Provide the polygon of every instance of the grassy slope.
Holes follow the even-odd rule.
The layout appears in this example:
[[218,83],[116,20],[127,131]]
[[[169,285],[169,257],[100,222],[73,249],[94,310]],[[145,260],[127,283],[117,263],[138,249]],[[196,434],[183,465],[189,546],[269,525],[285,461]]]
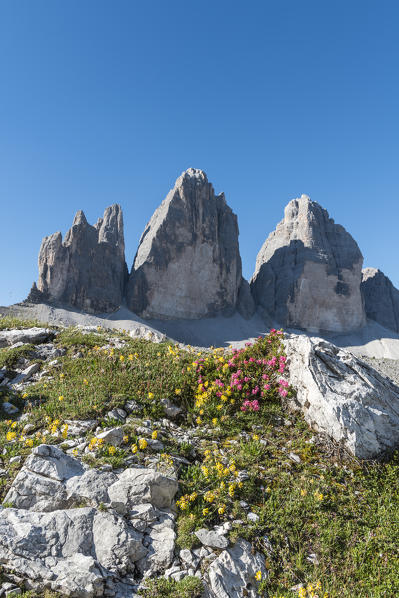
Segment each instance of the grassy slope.
[[[23,438],[22,423],[15,426],[0,415],[0,445],[5,446],[4,465],[15,474],[21,465],[7,465],[11,456],[28,454],[32,446],[43,442],[41,433],[46,417],[62,432],[64,419],[95,417],[101,419],[111,407],[124,405],[127,399],[134,398],[142,404],[145,418],[159,418],[164,413],[159,398],[169,397],[187,408],[187,416],[180,422],[182,428],[195,429],[201,439],[190,465],[181,470],[181,496],[186,497],[198,496],[183,503],[178,519],[178,546],[191,548],[195,543],[191,532],[196,528],[225,521],[231,515],[246,522],[232,526],[231,537],[241,536],[251,540],[256,548],[264,553],[270,575],[267,586],[270,596],[294,596],[289,588],[300,583],[320,584],[319,596],[369,598],[399,596],[399,500],[398,455],[387,463],[362,463],[341,454],[330,445],[319,442],[302,418],[288,413],[275,393],[265,400],[259,412],[245,413],[225,408],[223,421],[213,421],[216,405],[209,403],[199,417],[195,403],[197,373],[192,361],[201,358],[198,354],[148,342],[134,340],[121,334],[111,333],[126,342],[124,349],[100,350],[111,334],[107,332],[86,335],[69,328],[59,335],[56,342],[68,349],[67,355],[59,360],[61,368],[52,370],[53,379],[29,386],[26,406],[36,427],[35,434]],[[119,467],[138,440],[133,427],[126,429],[126,443],[113,454],[101,447],[96,459]],[[187,457],[191,448],[165,439],[165,460],[179,455]],[[162,583],[164,587],[152,591],[152,596],[178,595],[179,587]],[[251,510],[260,517],[254,524],[246,521],[246,512],[239,504],[243,500],[251,505]],[[234,481],[234,469],[247,475],[240,488]],[[0,498],[4,497],[9,483],[8,478],[0,478]],[[217,466],[222,462],[233,469],[229,474],[218,474]],[[215,362],[220,359],[221,353],[212,353],[203,357]],[[46,442],[62,442],[63,438],[47,435]],[[196,596],[194,585],[190,595],[183,587],[182,596]],[[208,504],[205,491],[214,492],[214,497]],[[82,352],[83,358],[71,359],[77,350]],[[298,455],[302,462],[296,463],[288,453]],[[201,469],[205,462],[209,471],[206,477]],[[209,366],[207,373],[210,380],[215,371]],[[308,560],[310,554],[316,554],[316,563]],[[20,401],[21,397],[6,396],[9,400]],[[146,448],[138,453],[145,460]],[[225,480],[225,489],[220,491],[220,484]],[[1,349],[0,360],[8,350]],[[229,494],[231,483],[236,486]],[[0,318],[0,328],[6,326]],[[268,539],[273,551],[268,551]]]

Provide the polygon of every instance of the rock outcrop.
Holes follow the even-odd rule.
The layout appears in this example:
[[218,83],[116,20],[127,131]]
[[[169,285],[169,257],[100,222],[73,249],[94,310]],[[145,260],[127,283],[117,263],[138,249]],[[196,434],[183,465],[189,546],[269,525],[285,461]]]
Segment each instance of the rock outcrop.
[[252,292],[256,303],[266,315],[273,318],[283,326],[305,329],[313,332],[324,331],[345,332],[359,328],[365,324],[365,314],[360,290],[362,262],[363,258],[358,246],[349,233],[328,216],[328,212],[306,195],[302,195],[299,199],[294,199],[286,206],[284,218],[266,240],[257,257],[255,271],[251,283]]
[[364,300],[365,308],[367,317],[377,322],[386,328],[399,333],[399,290],[395,288],[391,281],[384,273],[377,269],[373,268],[365,268],[362,272],[362,279],[361,290]]
[[127,274],[124,252],[123,218],[120,206],[115,204],[105,210],[103,218],[99,218],[95,226],[89,225],[82,210],[77,213],[72,226],[63,240],[60,231],[44,238],[41,245],[38,262],[39,268],[39,283],[33,285],[28,301],[34,302],[45,301],[54,301],[73,306],[88,312],[109,312],[119,307],[122,301]]
[[178,178],[174,187],[153,215],[142,236],[130,276],[127,291],[127,304],[130,309],[145,318],[175,319],[196,319],[221,315],[232,315],[237,308],[246,318],[253,314],[254,307],[252,298],[242,279],[238,239],[238,228],[236,216],[226,203],[223,193],[216,195],[204,172],[196,169],[189,169]]
[[177,481],[153,470],[139,467],[126,469],[119,475],[112,472],[91,469],[55,446],[41,445],[34,449],[14,481],[5,499],[6,503],[12,503],[12,508],[0,508],[0,560],[3,568],[23,578],[26,587],[42,591],[47,588],[78,598],[90,598],[96,596],[135,595],[138,579],[137,570],[141,576],[159,573],[169,566],[173,560],[175,535],[174,528],[173,499],[177,489]]
[[387,378],[382,376],[368,364],[357,358],[353,354],[319,338],[312,338],[302,335],[289,335],[285,340],[285,346],[288,359],[289,381],[297,391],[292,406],[303,411],[306,421],[318,432],[323,432],[342,444],[358,458],[366,459],[375,458],[399,446],[399,388]]

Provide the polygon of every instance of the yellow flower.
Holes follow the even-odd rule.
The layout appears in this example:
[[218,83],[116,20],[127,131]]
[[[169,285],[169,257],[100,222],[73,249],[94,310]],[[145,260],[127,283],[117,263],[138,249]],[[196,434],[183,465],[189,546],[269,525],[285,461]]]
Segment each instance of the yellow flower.
[[23,400],[24,399],[28,396],[28,393],[25,392],[22,396]]
[[197,425],[200,425],[202,422],[201,418],[199,417],[197,417],[196,420]]
[[254,434],[252,438],[254,441],[258,441],[259,440],[259,436],[255,434],[255,436]]
[[83,380],[83,384],[86,385],[88,385],[89,384],[87,379],[85,377]]
[[208,515],[209,511],[209,510],[208,508],[204,508],[202,511],[202,513],[204,516]]
[[212,491],[207,491],[204,495],[204,500],[207,502],[212,503],[214,501],[215,497],[214,493],[210,492]]
[[189,497],[189,500],[192,502],[196,499],[198,495],[197,492],[193,492]]
[[217,418],[213,418],[212,421],[212,423],[215,427],[218,423],[218,419]]
[[262,577],[262,574],[260,570],[258,570],[255,575],[255,579],[258,581],[261,581]]
[[64,396],[62,395],[61,394],[58,398],[59,401],[63,401],[64,400]]
[[156,430],[152,432],[152,439],[155,440],[156,440],[158,436],[158,432]]
[[207,467],[205,466],[201,466],[201,470],[204,476],[207,477],[209,475],[209,471]]
[[150,399],[154,398],[154,394],[151,392],[148,393],[148,398]]
[[76,458],[78,455],[78,451],[75,447],[72,452],[72,453]]
[[138,448],[136,444],[134,444],[131,446],[131,450],[133,454],[136,454],[138,450]]
[[320,501],[322,501],[324,497],[325,496],[321,493],[317,491],[315,491],[314,494],[315,498]]
[[306,496],[307,494],[307,490],[305,489],[301,489],[300,493],[302,497],[303,496]]
[[218,511],[219,515],[223,515],[225,511],[226,508],[225,505],[221,505],[218,509]]
[[62,374],[61,372],[60,377],[62,380],[65,376],[65,374],[63,373]]
[[122,356],[121,354],[119,358],[121,362],[123,362],[125,358],[124,358],[123,354]]
[[128,443],[129,438],[128,435],[124,435],[123,438],[123,443],[126,443],[124,444]]
[[140,438],[138,442],[138,445],[141,450],[143,450],[147,448],[148,444],[146,439],[144,438]]
[[128,360],[132,361],[133,359],[133,354],[129,354],[128,356]]
[[175,390],[175,394],[178,395],[182,394],[181,393],[181,389],[180,388],[176,388]]
[[111,457],[112,456],[116,453],[116,448],[112,445],[108,447],[108,453]]
[[25,444],[25,446],[30,447],[30,448],[33,447],[33,439],[26,439]]

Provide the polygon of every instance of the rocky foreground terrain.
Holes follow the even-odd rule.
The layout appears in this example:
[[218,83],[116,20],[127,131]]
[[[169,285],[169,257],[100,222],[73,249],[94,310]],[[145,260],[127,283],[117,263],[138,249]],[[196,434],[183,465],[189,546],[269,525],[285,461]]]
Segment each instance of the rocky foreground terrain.
[[399,440],[399,396],[397,364],[386,360],[362,360],[324,340],[274,331],[239,348],[203,349],[171,342],[165,336],[113,331],[94,326],[65,327],[26,322],[7,316],[0,318],[0,497],[0,596],[40,596],[181,598],[302,597],[393,597],[399,595],[399,488],[397,447]]

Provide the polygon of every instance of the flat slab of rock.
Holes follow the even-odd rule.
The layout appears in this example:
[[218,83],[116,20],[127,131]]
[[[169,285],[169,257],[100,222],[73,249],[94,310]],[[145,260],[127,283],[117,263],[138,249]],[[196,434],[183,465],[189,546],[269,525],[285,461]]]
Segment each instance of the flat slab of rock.
[[[42,591],[46,588],[77,598],[88,598],[105,595],[135,596],[132,574],[136,568],[143,575],[160,574],[172,564],[175,544],[174,515],[170,509],[177,489],[177,481],[150,469],[136,468],[117,474],[110,471],[91,469],[55,446],[41,445],[33,449],[4,499],[14,507],[0,510],[0,562],[6,571],[10,570],[25,580],[27,587]],[[122,513],[116,507],[123,505]]]
[[295,409],[301,409],[307,422],[317,431],[325,433],[338,442],[342,442],[347,449],[357,457],[364,459],[376,458],[399,446],[399,387],[379,374],[376,370],[350,353],[322,339],[297,335],[288,335],[284,342],[288,359],[289,381],[297,392],[292,405]]
[[213,530],[209,530],[205,528],[201,528],[195,532],[196,537],[198,538],[202,545],[207,547],[221,549],[227,548],[229,542],[224,535],[220,534]]
[[254,576],[260,572],[262,581],[267,579],[267,570],[265,566],[264,557],[258,552],[253,553],[251,544],[244,539],[238,539],[234,546],[222,552],[211,564],[208,571],[209,585],[208,589],[210,598],[241,598],[246,595],[249,598],[256,598],[260,595],[257,590],[259,583]]
[[46,342],[54,337],[55,333],[49,329],[34,327],[29,329],[15,330],[17,329],[0,331],[0,348],[13,345],[17,343],[28,344],[38,344]]
[[40,368],[40,364],[36,363],[33,363],[25,369],[19,374],[14,378],[12,380],[10,384],[10,386],[14,386],[22,383],[30,379]]

